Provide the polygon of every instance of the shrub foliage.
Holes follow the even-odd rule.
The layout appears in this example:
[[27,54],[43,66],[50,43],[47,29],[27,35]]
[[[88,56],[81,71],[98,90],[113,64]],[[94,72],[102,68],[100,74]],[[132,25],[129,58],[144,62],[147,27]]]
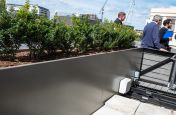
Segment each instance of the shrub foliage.
[[0,13],[0,56],[5,56],[3,55],[15,57],[15,53],[19,48],[22,44],[26,44],[29,48],[31,58],[32,57],[38,58],[47,53],[48,54],[54,53],[59,50],[65,53],[69,53],[76,49],[78,51],[85,52],[91,50],[109,50],[119,48],[127,48],[131,47],[131,43],[134,41],[137,36],[136,32],[132,29],[128,27],[115,24],[106,20],[104,23],[97,22],[96,24],[91,24],[86,16],[81,18],[73,16],[72,21],[72,26],[66,25],[57,15],[52,19],[50,20],[43,16],[38,16],[36,8],[34,7],[33,11],[29,11],[30,4],[28,0],[27,0],[25,4],[19,11],[15,12],[12,7],[9,12],[5,11]]

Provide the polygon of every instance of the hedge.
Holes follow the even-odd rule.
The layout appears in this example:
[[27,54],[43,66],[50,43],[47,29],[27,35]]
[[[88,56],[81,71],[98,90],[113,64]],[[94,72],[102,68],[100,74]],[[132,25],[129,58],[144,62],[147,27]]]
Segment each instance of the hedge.
[[54,18],[50,20],[43,16],[38,16],[35,8],[31,13],[29,10],[29,1],[27,0],[24,6],[17,12],[16,12],[11,8],[10,12],[4,11],[0,14],[0,56],[5,56],[3,55],[15,57],[15,53],[19,48],[22,44],[26,44],[29,48],[31,58],[32,57],[36,57],[38,58],[43,56],[43,54],[49,54],[54,53],[59,50],[65,53],[69,53],[76,49],[78,51],[85,52],[91,50],[109,50],[117,48],[127,48],[131,47],[131,43],[134,41],[137,36],[136,32],[132,29],[126,26],[117,25],[112,22],[107,21],[107,20],[103,23],[98,22],[95,24],[90,23],[87,17],[81,18],[73,16],[72,21],[72,26],[66,25],[63,20],[59,20],[59,16],[54,16]]

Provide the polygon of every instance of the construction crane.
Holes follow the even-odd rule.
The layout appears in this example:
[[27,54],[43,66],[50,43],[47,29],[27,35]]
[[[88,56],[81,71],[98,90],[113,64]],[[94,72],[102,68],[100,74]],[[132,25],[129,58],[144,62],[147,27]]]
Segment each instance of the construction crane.
[[101,15],[101,19],[103,23],[104,10],[105,7],[108,1],[109,0],[106,0],[103,5],[100,11]]
[[[135,4],[135,0],[130,0],[129,3],[130,3],[129,8],[129,10],[126,17],[126,21],[127,21],[131,14],[132,16],[133,14],[133,12]],[[101,17],[102,22],[103,22],[104,14],[104,9],[108,1],[109,0],[105,0],[105,1],[100,11]]]
[[135,1],[136,0],[130,0],[130,3],[129,10],[126,17],[126,23],[129,18],[131,14],[132,17],[133,15],[133,11],[134,13],[133,9],[134,11]]

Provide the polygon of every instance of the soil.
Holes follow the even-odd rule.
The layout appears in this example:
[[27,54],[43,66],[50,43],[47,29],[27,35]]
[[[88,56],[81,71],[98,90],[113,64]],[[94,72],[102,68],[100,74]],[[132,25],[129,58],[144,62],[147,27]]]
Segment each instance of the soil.
[[5,67],[18,65],[27,64],[33,63],[33,61],[27,58],[29,58],[29,51],[21,51],[17,53],[16,54],[16,58],[12,61],[13,60],[9,59],[9,57],[0,57],[0,67]]
[[[91,51],[84,53],[78,53],[72,52],[68,55],[67,53],[67,55],[64,53],[58,52],[54,54],[50,55],[44,55],[42,58],[38,59],[34,59],[30,58],[29,53],[29,51],[18,51],[16,54],[15,59],[12,61],[13,60],[8,58],[10,57],[0,57],[0,68],[5,67],[20,65],[24,64],[28,64],[32,63],[45,61],[59,59],[65,58],[74,57],[85,55],[88,55],[100,53],[102,52],[96,51]],[[111,52],[109,51],[101,51],[104,52]]]

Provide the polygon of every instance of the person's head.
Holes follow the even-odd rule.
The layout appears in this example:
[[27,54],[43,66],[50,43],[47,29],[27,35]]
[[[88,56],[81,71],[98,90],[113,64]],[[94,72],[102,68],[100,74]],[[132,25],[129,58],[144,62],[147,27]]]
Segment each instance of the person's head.
[[126,13],[124,12],[119,12],[118,15],[118,19],[122,21],[124,21],[126,17]]
[[156,15],[153,17],[153,21],[154,21],[158,24],[160,24],[162,20],[162,17],[160,15]]
[[163,25],[166,27],[170,29],[172,26],[172,20],[170,19],[166,19],[165,21],[164,19]]

